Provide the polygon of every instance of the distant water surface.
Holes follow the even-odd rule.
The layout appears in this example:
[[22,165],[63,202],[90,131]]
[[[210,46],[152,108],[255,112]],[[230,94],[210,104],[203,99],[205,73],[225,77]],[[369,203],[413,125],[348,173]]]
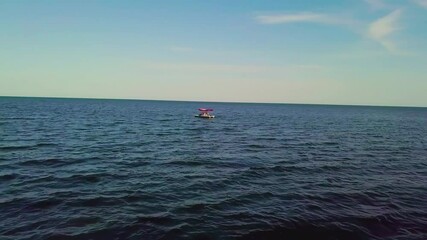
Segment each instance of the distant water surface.
[[[423,108],[250,104],[109,100],[22,98],[2,97],[0,101],[0,239],[288,239],[356,239],[427,240],[427,109]],[[199,107],[213,107],[217,118],[208,120],[193,117]]]

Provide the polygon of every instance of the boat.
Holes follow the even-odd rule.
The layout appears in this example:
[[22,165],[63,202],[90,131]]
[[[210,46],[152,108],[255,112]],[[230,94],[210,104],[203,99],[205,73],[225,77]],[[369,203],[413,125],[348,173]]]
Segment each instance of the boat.
[[197,115],[195,115],[195,117],[209,119],[215,118],[215,116],[210,114],[209,112],[211,112],[214,110],[210,108],[199,108],[200,113]]

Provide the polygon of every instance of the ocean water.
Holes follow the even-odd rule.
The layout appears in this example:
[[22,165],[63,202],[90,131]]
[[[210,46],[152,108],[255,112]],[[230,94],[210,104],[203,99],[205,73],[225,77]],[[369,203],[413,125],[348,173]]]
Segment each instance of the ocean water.
[[[0,99],[0,239],[270,239],[395,239],[404,240],[427,239],[427,108],[338,106],[269,104],[199,103],[187,102],[29,98],[4,98]],[[210,120],[194,118],[198,107],[213,107],[217,118]]]

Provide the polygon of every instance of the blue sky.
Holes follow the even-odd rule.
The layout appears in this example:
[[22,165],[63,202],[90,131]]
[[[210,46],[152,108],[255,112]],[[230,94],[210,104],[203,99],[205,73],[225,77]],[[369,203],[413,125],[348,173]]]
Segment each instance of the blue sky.
[[427,106],[427,0],[359,0],[239,1],[62,1],[21,1],[5,0],[0,2],[0,96],[27,96],[117,98],[217,101],[384,105]]

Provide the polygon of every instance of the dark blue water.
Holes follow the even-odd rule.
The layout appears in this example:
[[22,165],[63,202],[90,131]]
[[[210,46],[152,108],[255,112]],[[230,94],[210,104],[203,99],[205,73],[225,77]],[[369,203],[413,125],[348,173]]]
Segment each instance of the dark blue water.
[[[251,104],[240,104],[107,100],[12,98],[0,98],[0,239],[346,239],[427,239],[427,108],[416,108]],[[214,107],[217,118],[210,120],[194,118],[198,107]]]

